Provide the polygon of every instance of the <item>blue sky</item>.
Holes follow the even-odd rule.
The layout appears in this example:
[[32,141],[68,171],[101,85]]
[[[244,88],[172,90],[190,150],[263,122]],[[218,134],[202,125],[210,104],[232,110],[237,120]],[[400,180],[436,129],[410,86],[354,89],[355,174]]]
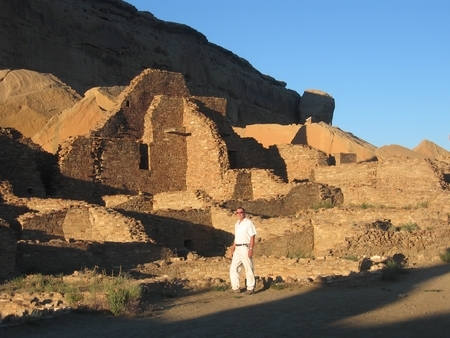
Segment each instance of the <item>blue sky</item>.
[[330,94],[337,102],[332,125],[353,134],[378,147],[385,145],[396,144],[412,149],[425,138],[448,150],[450,145],[450,1],[446,0],[189,0],[129,0],[139,11],[149,11],[158,19],[186,24],[205,35],[208,40],[229,50],[248,61],[261,72],[287,83],[287,87],[301,94],[307,89],[319,89]]

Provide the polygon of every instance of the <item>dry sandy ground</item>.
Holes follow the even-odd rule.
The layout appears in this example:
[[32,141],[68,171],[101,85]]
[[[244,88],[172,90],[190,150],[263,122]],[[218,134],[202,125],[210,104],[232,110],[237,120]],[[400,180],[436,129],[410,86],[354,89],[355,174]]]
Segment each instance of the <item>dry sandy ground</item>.
[[357,286],[344,285],[334,286],[295,287],[282,290],[268,289],[259,291],[253,295],[237,295],[221,291],[191,292],[182,297],[162,299],[157,303],[158,308],[150,318],[124,318],[107,315],[71,313],[67,315],[38,323],[0,329],[0,337],[97,337],[291,337],[450,337],[450,264],[436,263],[415,268],[395,282],[385,282],[379,281]]

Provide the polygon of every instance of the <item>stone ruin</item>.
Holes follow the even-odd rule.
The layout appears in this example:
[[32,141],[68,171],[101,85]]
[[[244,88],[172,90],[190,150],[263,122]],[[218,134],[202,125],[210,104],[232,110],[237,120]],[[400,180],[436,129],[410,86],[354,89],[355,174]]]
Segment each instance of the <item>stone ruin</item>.
[[[265,147],[251,137],[241,137],[227,120],[227,101],[222,98],[191,96],[181,74],[148,69],[135,78],[120,95],[120,103],[105,122],[92,130],[90,134],[73,137],[62,143],[56,155],[47,153],[15,130],[2,128],[0,136],[0,157],[9,159],[0,163],[1,185],[0,217],[2,234],[1,271],[3,279],[17,272],[69,273],[77,269],[97,267],[110,270],[143,267],[156,261],[192,257],[191,253],[210,258],[207,269],[187,265],[184,277],[194,279],[213,277],[227,278],[227,264],[212,257],[224,257],[233,238],[234,208],[244,206],[258,227],[258,242],[255,252],[258,275],[300,278],[332,272],[331,261],[335,262],[335,272],[343,269],[342,257],[349,255],[364,257],[377,254],[392,255],[401,252],[411,259],[430,259],[447,247],[450,210],[448,180],[450,169],[448,163],[424,159],[393,158],[385,161],[358,161],[355,155],[341,153],[326,153],[305,144],[276,144]],[[385,229],[367,227],[389,217],[394,224],[417,223],[421,231],[387,236]],[[281,271],[274,271],[274,260],[293,260]],[[321,259],[327,260],[328,267],[305,268]],[[298,261],[299,257],[315,257],[315,262]],[[200,265],[206,261],[191,260],[192,265]],[[367,204],[373,207],[368,210],[360,207]],[[168,269],[158,265],[161,273]],[[330,163],[330,156],[339,159]]]

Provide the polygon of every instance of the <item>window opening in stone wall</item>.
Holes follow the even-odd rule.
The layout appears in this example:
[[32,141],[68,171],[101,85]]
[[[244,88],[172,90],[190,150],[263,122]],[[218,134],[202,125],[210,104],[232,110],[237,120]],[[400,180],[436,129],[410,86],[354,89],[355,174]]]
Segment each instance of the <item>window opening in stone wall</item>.
[[230,169],[236,169],[237,167],[237,152],[233,150],[229,150],[228,153],[228,157],[229,161]]
[[139,169],[145,170],[149,170],[149,162],[148,145],[146,144],[141,143],[139,146],[140,156]]
[[125,106],[128,107],[130,107],[130,103],[129,100],[126,100],[125,102]]
[[184,247],[189,250],[193,250],[194,249],[193,240],[184,240]]
[[450,184],[450,174],[444,174],[443,177],[445,182],[449,184]]

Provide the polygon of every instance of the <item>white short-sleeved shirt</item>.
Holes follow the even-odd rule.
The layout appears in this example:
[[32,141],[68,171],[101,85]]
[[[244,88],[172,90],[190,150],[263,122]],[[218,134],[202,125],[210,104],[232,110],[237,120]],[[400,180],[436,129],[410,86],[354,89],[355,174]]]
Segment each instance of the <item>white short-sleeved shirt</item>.
[[241,222],[237,221],[235,225],[235,243],[238,244],[248,244],[250,243],[250,239],[251,237],[256,235],[257,234],[255,226],[251,220],[247,218],[244,218]]

